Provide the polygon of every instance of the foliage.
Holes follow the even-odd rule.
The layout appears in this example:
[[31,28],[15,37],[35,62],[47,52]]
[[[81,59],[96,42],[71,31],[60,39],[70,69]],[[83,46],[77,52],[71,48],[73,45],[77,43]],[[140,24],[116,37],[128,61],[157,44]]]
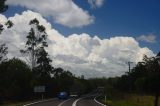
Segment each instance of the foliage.
[[5,24],[7,28],[10,28],[14,25],[12,21],[10,20],[8,20]]
[[39,21],[35,18],[36,19],[31,20],[29,24],[31,27],[30,31],[27,36],[26,49],[22,50],[20,50],[21,53],[25,55],[29,56],[29,60],[27,60],[31,65],[31,69],[35,68],[37,65],[38,64],[37,61],[38,58],[40,53],[37,53],[41,51],[40,49],[41,49],[48,46],[46,41],[47,35],[45,31],[45,27],[43,25],[39,25]]
[[44,84],[48,83],[46,81],[50,79],[51,79],[51,75],[53,70],[53,66],[52,68],[51,63],[52,62],[49,57],[48,54],[42,46],[38,51],[36,57],[37,55],[37,65],[33,70],[34,75],[36,78],[40,78],[42,83]]
[[0,13],[5,12],[8,8],[7,4],[6,6],[5,4],[6,0],[1,0],[0,3]]
[[26,64],[26,63],[18,59],[14,58],[12,59],[11,59],[7,61],[1,63],[0,66],[0,79],[1,77],[0,84],[0,96],[4,98],[2,99],[12,99],[16,98],[19,99],[27,96],[29,93],[31,89],[30,82],[32,77],[31,72],[29,68]]
[[0,46],[0,64],[1,62],[6,60],[6,56],[8,52],[7,49],[9,48],[5,46],[7,45],[3,44],[1,45]]
[[114,99],[108,99],[105,101],[104,101],[107,105],[112,106],[154,106],[153,100],[154,102],[154,97],[153,96],[149,96],[137,95],[125,95],[125,97],[124,98]]
[[[124,94],[128,93],[129,95],[130,93],[145,94],[154,95],[155,97],[154,102],[154,106],[158,106],[158,99],[160,91],[160,57],[160,53],[158,53],[157,56],[151,57],[144,56],[143,61],[138,63],[137,64],[131,71],[126,73],[120,77],[112,78],[107,79],[106,82],[108,82],[106,88],[106,92],[108,92],[107,96],[108,95],[112,96],[110,97],[112,98],[116,97],[123,98],[123,95],[116,95],[121,93],[118,92],[122,92]],[[110,80],[112,81],[109,81]]]

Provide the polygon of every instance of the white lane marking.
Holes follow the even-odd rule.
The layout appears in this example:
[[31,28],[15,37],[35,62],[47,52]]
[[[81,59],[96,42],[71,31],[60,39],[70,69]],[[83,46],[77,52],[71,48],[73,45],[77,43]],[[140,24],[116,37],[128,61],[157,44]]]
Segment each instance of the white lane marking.
[[76,106],[77,102],[85,98],[89,97],[91,96],[88,96],[84,97],[77,99],[73,102],[72,106]]
[[44,102],[51,101],[57,98],[52,98],[54,99],[50,99],[41,101],[33,102],[28,104],[22,105],[25,106],[29,106],[35,104]]
[[101,103],[96,100],[96,99],[98,96],[94,98],[94,101],[99,104],[103,106],[108,106],[106,105]]
[[73,102],[72,106],[76,106],[77,102],[81,100],[82,99],[86,98],[88,97],[84,97],[77,99]]
[[69,100],[66,100],[59,104],[58,106],[61,106],[66,102],[72,99],[67,99]]
[[[94,96],[95,95],[92,95],[84,97],[78,99],[73,102],[72,106],[76,106],[77,102],[85,98]],[[96,100],[97,96],[98,97],[97,95],[94,99],[95,102],[103,106],[108,106],[106,105],[101,103]]]
[[72,105],[72,106],[76,106],[77,102],[82,99],[85,97],[81,98],[80,98],[74,101]]

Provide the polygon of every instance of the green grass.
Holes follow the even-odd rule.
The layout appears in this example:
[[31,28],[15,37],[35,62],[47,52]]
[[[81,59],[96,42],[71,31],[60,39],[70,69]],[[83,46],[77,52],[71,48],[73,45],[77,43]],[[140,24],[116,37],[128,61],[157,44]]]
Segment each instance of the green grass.
[[[125,96],[123,98],[117,99],[109,99],[105,101],[104,101],[107,105],[112,106],[154,106],[154,97],[152,96],[147,96],[133,95],[129,95]],[[159,106],[160,106],[160,99],[159,101]]]

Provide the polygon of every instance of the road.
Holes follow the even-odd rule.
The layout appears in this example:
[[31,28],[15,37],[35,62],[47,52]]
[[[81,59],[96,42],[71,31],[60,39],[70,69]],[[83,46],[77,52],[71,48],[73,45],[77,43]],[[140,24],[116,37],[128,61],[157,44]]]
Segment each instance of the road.
[[58,106],[61,102],[62,104],[63,100],[60,100],[57,98],[54,99],[49,101],[38,103],[31,105],[28,106]]
[[82,99],[81,99],[77,102],[75,106],[104,106],[98,103],[94,100],[94,96],[91,97],[89,97]]
[[104,106],[100,104],[95,101],[94,98],[96,96],[86,96],[88,97],[76,98],[71,98],[66,100],[52,99],[54,100],[44,102],[31,105],[29,106]]

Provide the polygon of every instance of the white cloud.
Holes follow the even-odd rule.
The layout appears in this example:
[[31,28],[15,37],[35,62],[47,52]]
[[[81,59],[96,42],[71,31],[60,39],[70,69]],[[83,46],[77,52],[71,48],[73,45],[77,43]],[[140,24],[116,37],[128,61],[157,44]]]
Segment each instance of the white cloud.
[[0,14],[1,19],[0,17],[0,23],[3,24],[7,21],[7,19],[4,15]]
[[7,0],[7,4],[15,6],[19,5],[20,6],[25,7],[29,9],[33,10],[40,13],[44,16],[52,16],[54,22],[61,24],[65,26],[72,27],[80,27],[88,25],[94,23],[94,16],[92,16],[87,12],[89,11],[84,10],[74,3],[73,0]]
[[156,36],[152,34],[148,35],[142,35],[137,38],[137,40],[146,42],[151,43],[155,43],[156,41]]
[[[126,62],[128,61],[137,62],[142,60],[144,54],[149,55],[147,56],[152,56],[154,55],[152,51],[146,47],[142,48],[139,45],[139,44],[134,38],[130,37],[113,37],[109,39],[101,39],[97,36],[93,37],[85,33],[79,34],[81,35],[76,34],[68,35],[70,36],[66,37],[61,34],[55,29],[51,27],[51,24],[46,21],[40,14],[31,11],[27,11],[20,15],[17,14],[13,17],[8,18],[13,21],[14,25],[11,29],[6,29],[0,36],[0,41],[1,43],[6,42],[9,48],[9,56],[10,58],[14,56],[18,57],[23,58],[19,52],[19,49],[24,47],[26,40],[26,36],[29,31],[30,27],[28,24],[31,19],[36,18],[41,22],[39,23],[43,25],[46,27],[46,31],[49,36],[48,37],[49,46],[47,49],[50,55],[53,60],[53,64],[56,68],[60,66],[71,71],[72,72],[77,75],[81,75],[82,74],[86,76],[84,77],[99,77],[106,76],[104,77],[115,76],[120,75],[126,72],[128,69]],[[4,16],[0,15],[0,23],[2,18],[6,19]]]
[[100,7],[104,4],[104,0],[88,0],[88,2],[92,8]]

